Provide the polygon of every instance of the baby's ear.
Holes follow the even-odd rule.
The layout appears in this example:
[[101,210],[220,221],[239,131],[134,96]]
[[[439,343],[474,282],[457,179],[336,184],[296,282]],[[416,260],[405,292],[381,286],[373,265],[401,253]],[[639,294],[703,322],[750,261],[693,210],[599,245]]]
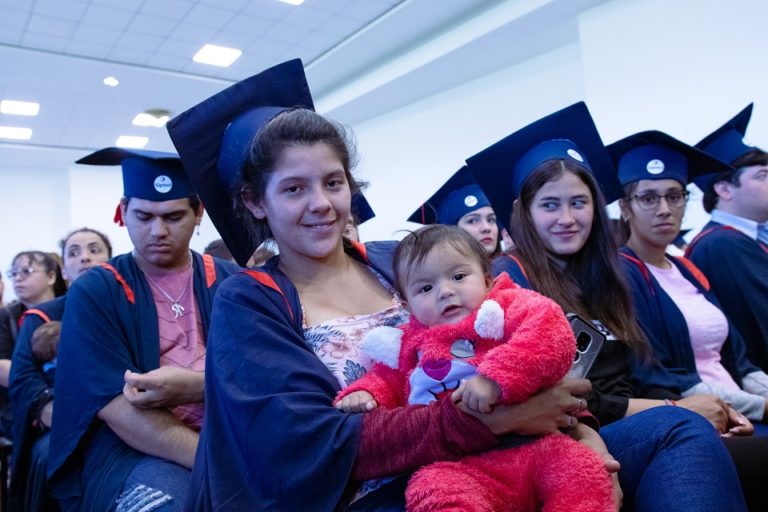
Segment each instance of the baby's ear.
[[381,326],[373,329],[366,334],[362,342],[362,348],[365,353],[370,356],[372,360],[382,363],[394,369],[398,369],[398,362],[400,351],[403,332],[397,328],[385,326]]
[[484,338],[498,340],[502,340],[504,333],[504,313],[500,305],[495,300],[485,300],[479,308],[475,322],[475,329],[476,333]]

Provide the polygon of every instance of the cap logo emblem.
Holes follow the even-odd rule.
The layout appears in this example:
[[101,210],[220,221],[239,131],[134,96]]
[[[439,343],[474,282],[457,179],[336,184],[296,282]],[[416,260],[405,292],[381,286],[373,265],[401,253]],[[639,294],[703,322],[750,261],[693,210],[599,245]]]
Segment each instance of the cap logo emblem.
[[665,166],[662,160],[657,159],[653,159],[647,163],[646,168],[648,173],[654,175],[658,175],[665,171]]
[[584,162],[584,159],[581,154],[577,151],[571,148],[566,151],[566,152],[570,157],[579,162]]
[[464,198],[464,202],[465,206],[469,207],[473,207],[477,205],[478,204],[478,200],[476,196],[472,195],[469,195]]
[[160,175],[155,178],[154,183],[154,187],[157,192],[164,194],[170,192],[172,188],[173,184],[172,180],[166,175]]

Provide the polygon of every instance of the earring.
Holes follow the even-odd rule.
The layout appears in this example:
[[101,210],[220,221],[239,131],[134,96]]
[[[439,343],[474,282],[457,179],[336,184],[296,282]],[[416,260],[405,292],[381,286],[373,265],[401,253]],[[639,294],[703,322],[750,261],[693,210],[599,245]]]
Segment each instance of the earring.
[[196,235],[199,236],[200,236],[200,224],[196,224]]

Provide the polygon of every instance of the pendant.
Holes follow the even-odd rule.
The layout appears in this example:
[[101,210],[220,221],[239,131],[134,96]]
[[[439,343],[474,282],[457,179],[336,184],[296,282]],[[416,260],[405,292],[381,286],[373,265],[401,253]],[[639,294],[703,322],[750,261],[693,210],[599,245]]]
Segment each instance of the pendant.
[[177,319],[182,316],[184,309],[179,303],[172,303],[171,308],[174,313],[174,319]]

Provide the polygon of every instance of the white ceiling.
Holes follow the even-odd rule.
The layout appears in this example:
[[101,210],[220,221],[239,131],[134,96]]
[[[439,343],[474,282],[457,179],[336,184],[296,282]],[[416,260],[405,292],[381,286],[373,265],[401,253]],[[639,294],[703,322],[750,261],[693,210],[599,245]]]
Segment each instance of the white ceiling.
[[[130,122],[138,112],[160,107],[175,115],[232,83],[296,56],[303,60],[318,110],[346,123],[354,124],[577,39],[577,13],[607,0],[307,0],[299,7],[272,0],[0,0],[0,99],[35,101],[41,105],[38,117],[0,115],[0,125],[33,128],[32,140],[16,142],[0,140],[0,168],[66,168],[76,159],[95,149],[113,145],[119,135],[142,135],[150,138],[148,149],[173,151],[165,129],[134,127]],[[228,69],[193,63],[192,57],[205,42],[242,49],[244,54]],[[106,87],[101,81],[111,74],[121,81],[117,88]]]

